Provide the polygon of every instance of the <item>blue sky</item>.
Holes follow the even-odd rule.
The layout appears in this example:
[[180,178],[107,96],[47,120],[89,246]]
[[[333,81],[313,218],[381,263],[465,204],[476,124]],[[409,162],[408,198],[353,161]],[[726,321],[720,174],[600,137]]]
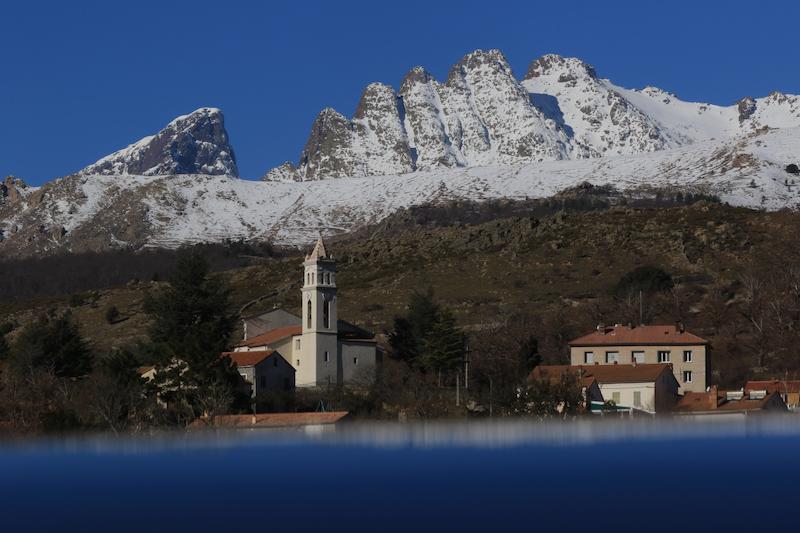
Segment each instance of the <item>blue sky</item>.
[[4,1],[0,7],[0,95],[3,111],[0,121],[0,175],[16,174],[34,185],[74,171],[157,130],[175,117],[206,105],[222,108],[243,178],[256,178],[285,159],[297,160],[316,112],[329,105],[350,116],[364,86],[375,80],[397,85],[409,68],[422,64],[442,79],[459,58],[476,48],[500,48],[520,77],[530,61],[545,53],[578,56],[595,66],[599,74],[627,87],[658,86],[687,99],[728,105],[744,95],[762,96],[774,90],[800,94],[798,19],[800,4],[795,2],[644,2],[513,2],[504,0],[447,2],[425,1],[351,1],[257,2],[234,1],[40,2]]

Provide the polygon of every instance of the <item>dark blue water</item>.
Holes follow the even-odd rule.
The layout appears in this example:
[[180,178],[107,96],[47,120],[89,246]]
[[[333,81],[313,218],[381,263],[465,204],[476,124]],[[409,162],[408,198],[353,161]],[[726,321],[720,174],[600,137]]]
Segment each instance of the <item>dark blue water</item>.
[[276,531],[688,531],[755,531],[780,528],[795,532],[799,519],[800,439],[796,433],[770,434],[741,432],[677,435],[665,431],[661,436],[591,439],[521,439],[511,442],[474,441],[426,444],[413,439],[393,439],[388,446],[359,438],[327,440],[247,436],[204,441],[184,436],[157,442],[79,442],[0,448],[0,531]]

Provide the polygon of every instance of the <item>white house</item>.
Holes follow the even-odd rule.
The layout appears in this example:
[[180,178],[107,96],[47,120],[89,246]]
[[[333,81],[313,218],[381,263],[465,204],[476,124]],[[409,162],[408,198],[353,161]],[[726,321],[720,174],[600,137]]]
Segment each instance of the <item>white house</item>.
[[381,359],[373,333],[338,319],[337,304],[336,263],[332,255],[327,252],[321,237],[303,263],[303,285],[301,291],[302,318],[279,308],[244,320],[245,339],[235,348],[235,352],[274,350],[289,361],[296,371],[296,386],[301,387],[325,386],[372,378]]
[[255,396],[261,393],[268,392],[287,391],[295,388],[295,368],[280,354],[272,350],[255,350],[244,352],[227,352],[222,355],[229,357],[246,383],[249,385],[251,396]]

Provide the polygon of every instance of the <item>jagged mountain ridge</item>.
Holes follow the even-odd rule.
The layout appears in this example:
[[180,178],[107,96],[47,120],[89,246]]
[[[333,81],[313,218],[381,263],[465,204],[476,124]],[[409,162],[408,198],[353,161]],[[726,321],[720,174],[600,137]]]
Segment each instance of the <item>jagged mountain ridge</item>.
[[232,240],[267,241],[286,245],[306,245],[319,235],[339,234],[378,222],[400,209],[422,204],[466,200],[545,198],[584,182],[613,185],[631,195],[659,189],[713,195],[730,204],[764,209],[797,208],[800,203],[800,177],[786,172],[785,165],[800,153],[800,128],[757,131],[730,139],[703,141],[678,148],[625,156],[501,166],[432,169],[405,174],[285,183],[250,181],[224,176],[194,175],[154,176],[73,175],[28,192],[13,204],[0,204],[0,253],[7,257],[39,255],[60,252],[98,251],[113,248],[176,247],[192,243]]
[[440,201],[547,197],[585,181],[631,192],[656,187],[714,195],[735,205],[767,209],[798,208],[797,176],[784,170],[800,158],[800,98],[777,93],[759,99],[745,98],[729,107],[684,102],[659,89],[628,90],[598,77],[593,68],[578,59],[549,55],[532,62],[522,82],[515,79],[501,53],[477,51],[455,65],[444,83],[420,67],[410,70],[397,91],[385,84],[372,84],[366,89],[352,120],[328,108],[317,117],[299,167],[288,163],[273,170],[265,183],[240,180],[220,110],[206,107],[171,122],[165,129],[107,157],[77,173],[39,187],[29,187],[16,177],[0,183],[0,255],[7,257],[120,248],[177,247],[184,244],[239,239],[300,246],[322,234],[336,234],[377,222],[401,208]]
[[800,127],[800,97],[775,92],[764,98],[745,97],[729,107],[681,101],[674,95],[653,87],[637,90],[626,89],[598,76],[595,69],[581,60],[549,54],[532,61],[522,81],[517,81],[501,51],[475,51],[465,57],[451,69],[447,81],[440,83],[422,67],[415,67],[405,76],[397,93],[385,84],[372,84],[366,88],[352,121],[329,107],[318,115],[297,166],[289,161],[269,171],[263,179],[270,181],[298,181],[411,172],[439,167],[463,167],[627,155],[680,147],[697,142],[749,133],[763,127]]
[[83,175],[119,175],[124,174],[147,175],[198,174],[238,176],[238,171],[235,155],[229,141],[222,112],[215,108],[201,108],[189,114],[176,118],[157,134],[143,139],[101,159],[77,173]]

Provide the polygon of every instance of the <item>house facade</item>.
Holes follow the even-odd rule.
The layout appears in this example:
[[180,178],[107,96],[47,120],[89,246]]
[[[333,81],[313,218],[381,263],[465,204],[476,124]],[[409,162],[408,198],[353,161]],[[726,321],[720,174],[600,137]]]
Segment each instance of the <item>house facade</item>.
[[627,365],[622,364],[602,365],[561,365],[539,366],[531,373],[531,377],[546,375],[554,376],[569,372],[578,376],[583,382],[596,381],[601,397],[600,402],[612,402],[619,408],[631,409],[652,414],[670,412],[678,400],[678,383],[669,364],[635,364]]
[[326,386],[372,379],[381,360],[374,334],[338,318],[338,298],[336,280],[336,262],[326,249],[321,237],[303,263],[303,284],[301,290],[301,317],[281,309],[277,309],[244,319],[244,340],[234,348],[236,352],[273,350],[277,352],[292,365],[296,372],[296,386],[301,387]]
[[569,343],[571,365],[593,365],[670,364],[680,388],[680,392],[704,392],[709,384],[711,355],[709,341],[687,331],[680,325],[633,326],[627,325],[603,326],[599,325],[595,331],[573,340]]
[[295,369],[279,352],[272,350],[256,350],[244,352],[227,352],[222,355],[227,356],[237,367],[239,373],[250,388],[250,392],[253,397],[262,393],[293,390],[295,386]]

